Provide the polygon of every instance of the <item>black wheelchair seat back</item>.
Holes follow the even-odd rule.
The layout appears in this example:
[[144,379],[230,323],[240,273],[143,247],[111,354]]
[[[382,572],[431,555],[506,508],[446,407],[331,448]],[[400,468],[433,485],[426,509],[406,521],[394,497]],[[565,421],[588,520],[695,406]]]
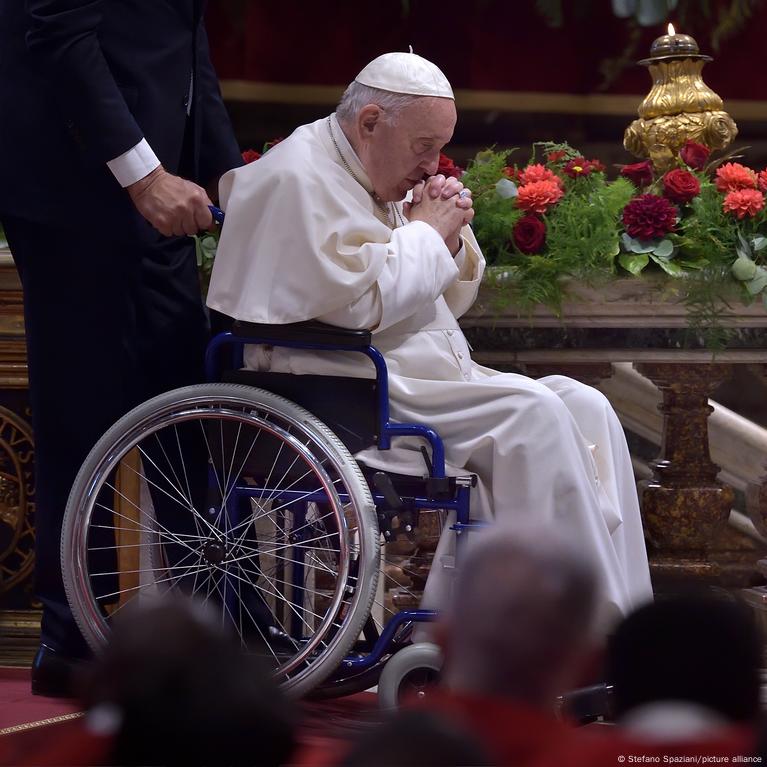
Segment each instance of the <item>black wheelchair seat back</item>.
[[222,379],[226,382],[243,384],[263,389],[289,399],[309,411],[327,425],[341,440],[352,454],[373,446],[378,438],[376,379],[264,372],[248,370],[233,370],[224,372]]

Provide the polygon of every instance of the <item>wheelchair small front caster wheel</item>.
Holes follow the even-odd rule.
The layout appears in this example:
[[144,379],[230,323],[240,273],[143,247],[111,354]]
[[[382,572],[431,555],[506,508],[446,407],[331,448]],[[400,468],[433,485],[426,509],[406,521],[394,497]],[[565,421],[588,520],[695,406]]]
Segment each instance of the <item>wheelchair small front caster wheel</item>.
[[443,661],[441,650],[437,645],[429,643],[417,643],[404,648],[391,657],[385,665],[381,673],[378,685],[378,694],[379,708],[390,709],[398,708],[403,701],[409,699],[426,697],[430,688],[438,682]]

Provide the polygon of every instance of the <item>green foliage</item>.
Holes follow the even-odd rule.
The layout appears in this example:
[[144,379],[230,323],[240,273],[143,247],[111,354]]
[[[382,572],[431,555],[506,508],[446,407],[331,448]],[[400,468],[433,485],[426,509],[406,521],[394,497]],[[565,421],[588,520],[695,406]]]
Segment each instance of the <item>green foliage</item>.
[[[495,282],[496,304],[513,304],[523,314],[538,304],[545,304],[560,316],[569,279],[595,284],[614,278],[640,275],[645,269],[661,273],[677,282],[676,292],[682,296],[688,310],[690,331],[713,349],[724,348],[732,332],[721,323],[729,300],[749,302],[761,297],[767,307],[767,210],[739,219],[724,210],[725,195],[702,173],[697,174],[702,191],[689,203],[677,205],[678,218],[675,231],[649,240],[637,239],[623,229],[623,209],[637,194],[663,194],[664,184],[659,174],[649,186],[639,191],[626,177],[608,183],[602,172],[594,171],[572,178],[569,161],[581,155],[566,144],[542,142],[534,144],[528,165],[541,164],[547,169],[507,168],[508,152],[482,151],[462,181],[476,192],[474,231],[490,263],[507,267]],[[522,215],[536,215],[545,227],[546,237],[541,251],[533,254],[521,252],[515,242],[514,226]],[[538,180],[560,185],[564,195],[557,201],[542,189],[540,200],[527,184]],[[535,231],[529,229],[522,247],[536,247]],[[546,208],[544,213],[529,213],[521,208],[540,205]],[[509,176],[523,185],[518,189]],[[717,162],[708,164],[715,171]]]
[[733,285],[729,275],[729,269],[722,265],[707,267],[687,277],[685,284],[684,299],[688,314],[688,332],[701,339],[705,346],[714,351],[720,351],[725,348],[733,334],[733,329],[722,325],[722,314],[728,308],[727,297],[734,295]]
[[207,296],[207,293],[220,234],[220,228],[216,228],[214,231],[208,232],[201,235],[194,236],[196,258],[203,297]]
[[510,263],[509,252],[510,248],[509,239],[514,226],[524,213],[515,207],[513,198],[503,198],[497,193],[496,186],[499,180],[505,178],[503,171],[509,151],[501,152],[488,151],[479,154],[471,164],[462,178],[462,183],[473,192],[475,214],[474,231],[479,240],[487,244],[483,251],[489,264],[503,264]]
[[0,249],[8,248],[8,243],[3,229],[2,224],[0,224]]
[[[636,192],[634,185],[622,178],[608,184],[600,171],[573,180],[560,172],[566,162],[581,155],[566,143],[540,142],[533,146],[530,163],[542,163],[559,176],[565,188],[565,196],[542,217],[546,227],[546,247],[542,254],[524,254],[516,247],[512,239],[513,227],[525,212],[517,207],[515,197],[504,198],[499,195],[497,187],[499,180],[504,179],[509,152],[482,151],[463,177],[462,182],[474,191],[475,209],[474,230],[490,265],[509,265],[511,277],[498,290],[505,290],[521,311],[529,311],[534,305],[542,303],[559,313],[564,295],[566,278],[576,278],[590,283],[606,279],[615,274],[615,259],[619,252],[618,220],[624,206]],[[551,152],[561,152],[564,156],[556,163],[549,163],[547,158]]]
[[711,182],[703,182],[700,195],[693,200],[690,206],[692,214],[682,218],[676,232],[672,237],[686,258],[691,259],[705,259],[706,263],[713,265],[730,263],[735,255],[738,238],[738,225],[735,219],[725,213],[722,208],[722,196]]

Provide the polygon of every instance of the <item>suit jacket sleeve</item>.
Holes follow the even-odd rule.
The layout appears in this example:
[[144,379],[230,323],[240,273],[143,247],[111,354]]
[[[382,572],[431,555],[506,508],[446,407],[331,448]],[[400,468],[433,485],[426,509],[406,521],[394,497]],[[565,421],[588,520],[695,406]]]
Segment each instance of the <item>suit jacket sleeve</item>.
[[105,163],[127,151],[141,141],[143,133],[133,117],[102,53],[97,34],[105,0],[26,0],[26,8],[32,22],[27,37],[27,47],[42,74],[53,84],[64,113],[75,125],[94,156]]
[[243,162],[229,117],[223,102],[217,76],[214,70],[210,57],[207,35],[203,22],[201,20],[197,38],[197,91],[198,105],[201,124],[201,135],[199,167],[199,182],[204,185],[218,181],[221,175],[232,168],[241,166]]

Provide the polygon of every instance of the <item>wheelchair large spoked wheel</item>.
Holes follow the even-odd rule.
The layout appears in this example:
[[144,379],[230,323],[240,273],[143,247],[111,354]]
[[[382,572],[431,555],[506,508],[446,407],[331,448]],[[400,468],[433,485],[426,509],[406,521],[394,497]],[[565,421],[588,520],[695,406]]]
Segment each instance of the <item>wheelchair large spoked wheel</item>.
[[112,620],[127,605],[171,592],[190,595],[206,601],[221,621],[235,631],[244,650],[262,653],[273,667],[276,680],[291,694],[302,695],[321,683],[341,662],[359,635],[375,596],[379,562],[379,536],[372,495],[355,461],[337,437],[318,419],[288,400],[262,390],[234,384],[205,384],[172,391],[142,404],[116,423],[92,450],[75,481],[66,510],[62,540],[62,568],[70,606],[87,641],[96,650],[108,640]]

